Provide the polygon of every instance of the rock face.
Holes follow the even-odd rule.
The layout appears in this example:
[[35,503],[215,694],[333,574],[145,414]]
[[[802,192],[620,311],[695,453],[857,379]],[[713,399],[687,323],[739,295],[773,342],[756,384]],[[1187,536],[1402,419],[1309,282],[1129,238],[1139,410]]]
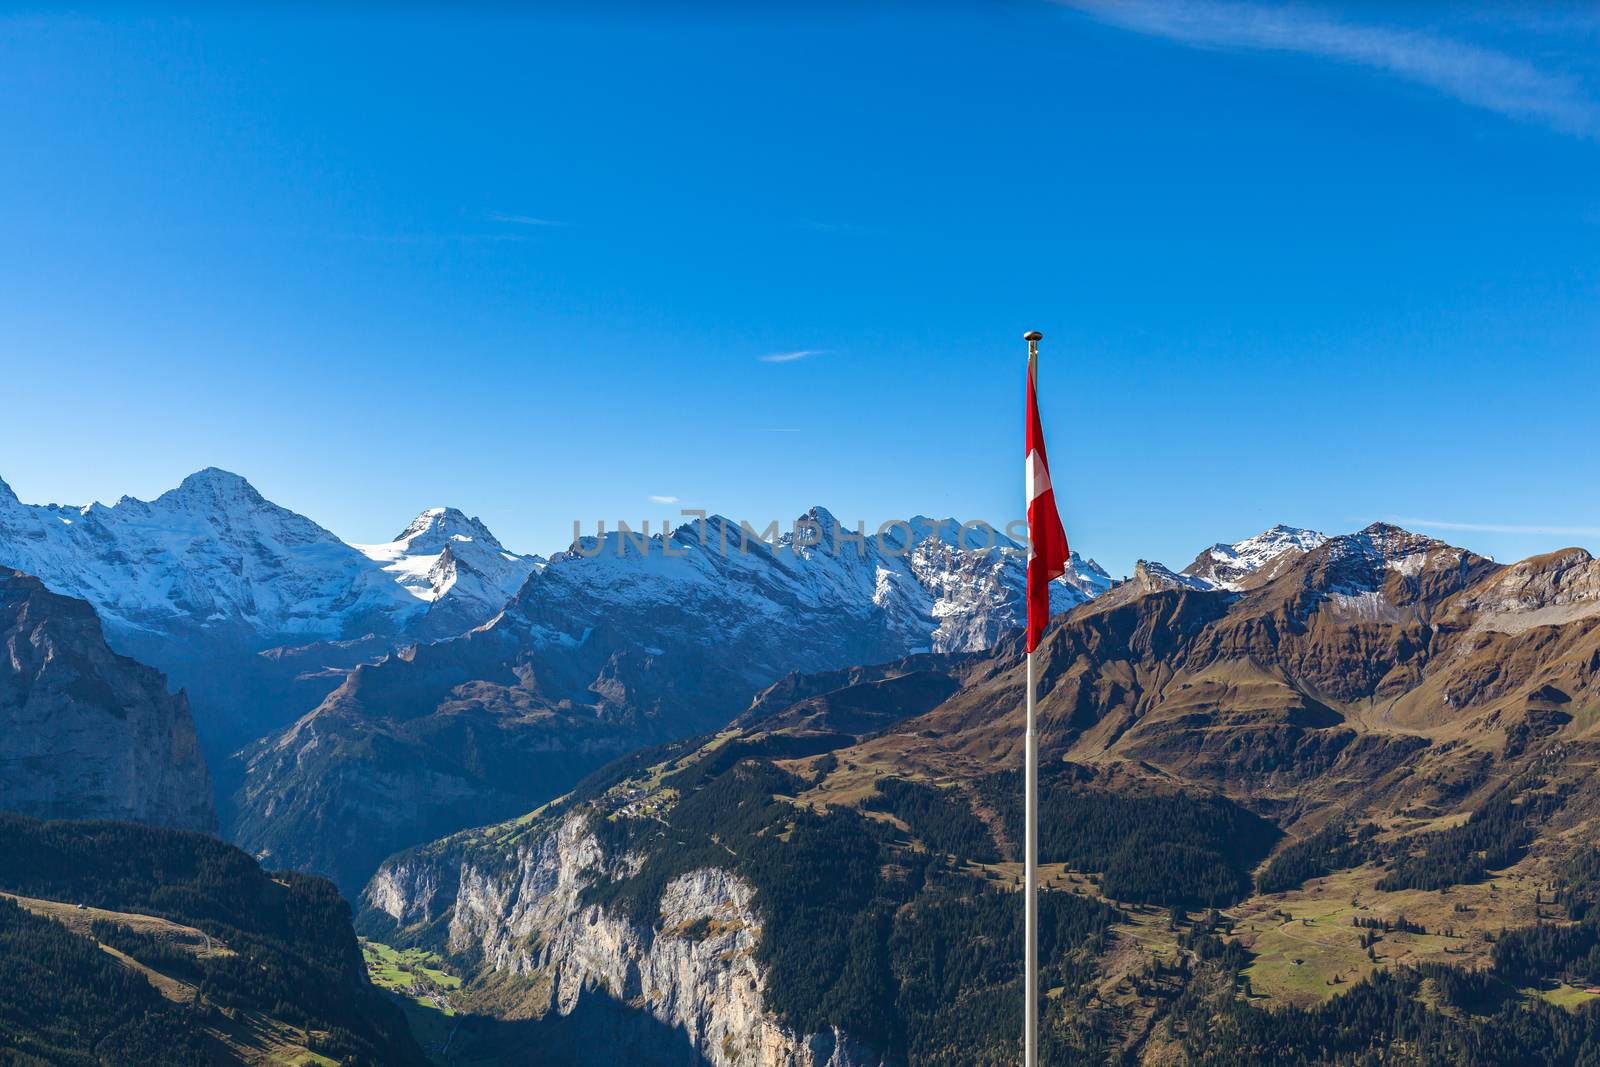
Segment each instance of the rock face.
[[38,579],[12,570],[0,575],[0,808],[48,818],[104,818],[130,820],[188,829],[215,830],[211,785],[185,696],[170,694],[160,672],[114,653],[104,642],[99,621],[88,603],[50,593]]
[[1146,595],[1153,592],[1179,589],[1208,590],[1222,588],[1204,578],[1195,577],[1185,572],[1175,572],[1163,564],[1155,561],[1140,560],[1136,562],[1134,576],[1121,587],[1125,595]]
[[[318,870],[354,894],[386,855],[466,826],[510,818],[562,793],[592,769],[626,752],[715,729],[746,708],[753,693],[789,674],[892,661],[917,652],[984,649],[1019,624],[1026,551],[1009,539],[948,520],[918,519],[856,542],[825,509],[813,508],[775,537],[714,517],[647,538],[611,531],[602,539],[585,539],[533,571],[510,605],[487,626],[358,668],[314,712],[244,751],[234,766],[235,841],[275,864]],[[1111,584],[1099,566],[1079,558],[1068,578],[1053,586],[1053,600],[1064,611]]]
[[[472,858],[448,853],[402,858],[384,868],[367,889],[366,902],[374,912],[401,926],[435,919],[447,922],[450,951],[480,958],[487,976],[518,981],[517,1015],[572,1016],[586,998],[600,998],[633,1006],[683,1034],[699,1060],[720,1067],[879,1067],[881,1058],[836,1032],[798,1036],[766,1013],[760,996],[764,977],[754,955],[761,928],[748,883],[724,870],[710,867],[682,875],[664,887],[658,924],[642,927],[596,906],[580,906],[579,892],[606,864],[602,850],[580,815],[569,815],[550,832],[516,848],[508,862],[480,865]],[[592,1051],[595,1060],[608,1057],[606,1033],[595,1033]]]
[[1517,633],[1535,626],[1552,625],[1584,619],[1600,614],[1600,562],[1584,549],[1571,548],[1524,560],[1509,567],[1493,581],[1461,600],[1460,611],[1470,616],[1476,629]]

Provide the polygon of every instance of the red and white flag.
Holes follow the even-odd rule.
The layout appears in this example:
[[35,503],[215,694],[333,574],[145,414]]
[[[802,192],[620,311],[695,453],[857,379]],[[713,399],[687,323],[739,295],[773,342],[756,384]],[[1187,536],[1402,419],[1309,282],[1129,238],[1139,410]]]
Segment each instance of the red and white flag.
[[1036,395],[1036,351],[1030,346],[1027,381],[1026,416],[1026,495],[1028,502],[1029,550],[1027,580],[1027,651],[1032,652],[1039,643],[1050,619],[1050,581],[1064,574],[1069,557],[1069,546],[1058,512],[1052,486]]

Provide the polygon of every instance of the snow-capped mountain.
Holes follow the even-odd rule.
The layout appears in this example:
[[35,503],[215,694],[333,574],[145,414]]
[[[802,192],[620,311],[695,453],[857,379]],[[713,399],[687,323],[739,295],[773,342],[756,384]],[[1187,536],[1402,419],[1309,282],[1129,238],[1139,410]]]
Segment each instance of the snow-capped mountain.
[[460,633],[495,617],[533,563],[507,552],[481,524],[450,508],[426,511],[395,543],[362,551],[303,516],[267,500],[239,475],[207,467],[150,502],[124,496],[112,505],[27,505],[0,481],[0,564],[36,576],[53,592],[88,601],[102,621],[107,642],[119,652],[160,669],[188,692],[203,742],[213,759],[315,707],[358,663],[379,659],[396,645]]
[[374,635],[410,638],[444,635],[446,622],[466,630],[494,618],[541,560],[508,551],[480,521],[450,507],[424,510],[392,543],[350,546],[308,518],[266,500],[241,476],[207,467],[151,502],[124,496],[112,505],[25,505],[0,481],[0,563],[38,576],[51,590],[90,601],[110,632],[225,637],[253,649]]
[[[926,647],[932,651],[979,651],[989,648],[1004,631],[1025,624],[1026,548],[1003,534],[994,531],[992,548],[988,532],[963,526],[953,519],[934,520],[919,516],[911,521],[913,548],[907,556],[885,559],[885,570],[894,571],[896,562],[907,562],[911,574],[931,600],[926,606],[927,616],[936,623]],[[1054,613],[1067,611],[1109,590],[1113,580],[1097,563],[1073,551],[1064,575],[1051,584],[1051,605]]]
[[[254,649],[374,636],[405,638],[449,636],[492,620],[545,561],[507,550],[479,520],[447,506],[426,509],[390,543],[350,545],[307,518],[265,499],[243,477],[208,467],[150,502],[124,497],[111,505],[25,505],[0,481],[0,563],[36,575],[53,591],[90,601],[111,634],[224,638]],[[878,616],[877,627],[895,634],[892,652],[986,649],[1003,631],[1019,624],[1026,550],[1000,532],[922,516],[855,540],[826,509],[814,508],[798,521],[811,527],[797,539],[793,527],[761,552],[738,549],[749,535],[729,519],[712,518],[706,524],[734,546],[729,553],[700,552],[685,563],[661,553],[687,539],[703,550],[699,527],[682,526],[669,541],[656,534],[645,556],[611,532],[600,549],[592,539],[555,557],[563,573],[595,595],[595,604],[690,599],[721,581],[735,600],[761,599]],[[1054,584],[1052,600],[1057,610],[1068,609],[1110,588],[1110,578],[1097,564],[1074,553],[1068,574]]]
[[[413,597],[428,605],[426,629],[437,636],[472,628],[495,617],[535,569],[545,565],[541,557],[514,553],[505,548],[477,517],[470,518],[455,508],[437,507],[425,510],[390,543],[353,546],[376,563]],[[413,633],[421,627],[413,623]]]
[[243,477],[208,467],[150,502],[124,496],[112,505],[25,505],[0,481],[0,563],[36,576],[54,591],[91,602],[111,634],[130,631],[190,635],[212,632],[264,647],[271,644],[396,631],[424,606],[367,557],[309,519],[264,499]]
[[[956,521],[925,519],[859,538],[820,506],[766,541],[758,531],[723,517],[709,517],[648,537],[611,532],[581,539],[534,571],[504,611],[485,627],[360,667],[314,711],[243,752],[235,769],[243,784],[234,799],[236,841],[274,863],[310,867],[356,886],[385,854],[438,832],[526,810],[566,790],[584,774],[620,753],[718,728],[748,706],[753,694],[789,674],[893,661],[921,651],[981,651],[1021,625],[1026,552],[1013,541],[973,531],[964,538]],[[1111,583],[1100,567],[1080,557],[1052,597],[1065,610]]]
[[[647,604],[695,606],[698,601],[725,604],[725,615],[705,618],[698,631],[724,641],[729,628],[773,624],[809,610],[858,621],[888,642],[883,650],[894,656],[920,652],[974,651],[989,648],[1003,633],[1022,624],[1027,550],[1001,532],[964,526],[956,520],[919,516],[878,533],[846,529],[825,507],[811,507],[771,543],[757,539],[756,533],[719,515],[681,526],[669,536],[624,539],[613,531],[602,540],[587,538],[552,559],[548,569],[519,596],[521,607],[541,613],[546,602],[561,604],[560,614],[570,618],[577,603],[602,620]],[[1074,553],[1067,574],[1052,585],[1052,606],[1057,612],[1072,608],[1109,588],[1112,580],[1099,565]],[[858,655],[851,662],[874,662]]]
[[1249,577],[1288,553],[1299,555],[1317,548],[1328,540],[1326,536],[1315,531],[1278,524],[1259,534],[1231,544],[1218,543],[1202,552],[1182,573],[1200,580],[1205,587],[1239,591]]
[[1485,576],[1506,569],[1490,560],[1445,542],[1380,521],[1358,532],[1333,538],[1306,556],[1303,585],[1328,598],[1337,611],[1361,617],[1393,621],[1417,611],[1426,614],[1439,602]]

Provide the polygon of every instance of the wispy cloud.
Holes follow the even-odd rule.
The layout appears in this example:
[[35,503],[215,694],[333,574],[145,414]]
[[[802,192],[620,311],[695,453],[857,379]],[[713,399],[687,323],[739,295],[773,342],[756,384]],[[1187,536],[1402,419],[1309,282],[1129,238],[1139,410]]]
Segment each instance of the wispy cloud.
[[1344,20],[1303,7],[1277,7],[1210,0],[1055,0],[1064,5],[1084,10],[1107,24],[1199,47],[1302,53],[1365,67],[1421,84],[1473,106],[1584,138],[1600,139],[1600,102],[1581,80],[1508,53],[1420,31]]
[[525,238],[521,234],[402,233],[384,234],[340,234],[337,239],[378,244],[411,245],[430,245],[522,242]]
[[768,354],[757,357],[760,362],[771,363],[787,363],[801,361],[824,353],[825,350],[808,349]]
[[1409,517],[1402,517],[1391,520],[1402,526],[1458,531],[1494,533],[1594,537],[1600,537],[1600,527],[1584,526],[1496,524],[1490,523],[1468,523]]
[[518,214],[492,213],[487,217],[491,221],[533,227],[565,227],[573,224],[563,221]]
[[680,498],[673,495],[650,495],[649,500],[656,504],[668,505],[675,504],[680,502]]
[[809,218],[796,220],[797,225],[804,229],[827,233],[862,235],[870,235],[879,234],[883,231],[875,227],[864,226],[856,223]]

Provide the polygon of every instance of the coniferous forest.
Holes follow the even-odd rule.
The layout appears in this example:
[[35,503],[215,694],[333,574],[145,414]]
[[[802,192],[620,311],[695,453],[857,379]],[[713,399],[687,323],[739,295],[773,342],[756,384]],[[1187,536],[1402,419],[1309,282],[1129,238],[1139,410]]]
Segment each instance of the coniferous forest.
[[[202,834],[114,822],[50,822],[0,813],[0,893],[0,905],[0,1063],[89,1065],[208,1064],[225,1057],[227,1035],[239,1026],[284,1025],[305,1035],[307,1049],[340,1063],[376,1065],[425,1063],[399,1009],[367,983],[347,903],[326,880],[290,871],[270,876],[242,851]],[[130,926],[123,919],[94,919],[81,934],[58,919],[29,910],[27,901],[69,902],[64,918],[76,919],[74,909],[163,920],[199,932],[207,939],[204,953]]]

